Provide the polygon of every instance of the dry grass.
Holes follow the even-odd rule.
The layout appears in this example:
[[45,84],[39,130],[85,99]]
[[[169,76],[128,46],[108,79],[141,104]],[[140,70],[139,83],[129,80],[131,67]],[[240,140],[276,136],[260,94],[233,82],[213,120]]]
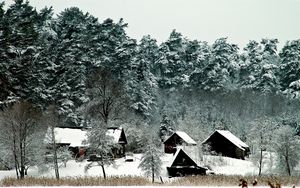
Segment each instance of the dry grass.
[[238,186],[240,177],[248,181],[248,185],[251,185],[251,182],[256,178],[258,181],[258,186],[268,186],[268,181],[274,183],[279,183],[284,186],[300,185],[300,177],[298,176],[285,177],[271,176],[253,177],[255,176],[235,176],[213,175],[207,176],[194,176],[179,178],[173,181],[169,181],[164,184],[153,184],[147,179],[140,177],[132,177],[128,176],[120,177],[110,177],[105,180],[100,177],[76,177],[62,178],[59,180],[52,178],[37,178],[29,177],[22,180],[18,180],[14,178],[5,178],[0,182],[0,186],[143,186],[148,185],[183,186]]
[[170,185],[181,186],[208,186],[206,185],[215,186],[237,186],[239,183],[239,179],[243,178],[244,179],[248,182],[248,185],[252,185],[251,184],[256,178],[258,181],[258,186],[268,186],[268,181],[272,182],[273,183],[280,183],[280,184],[285,186],[300,185],[300,177],[298,176],[285,176],[287,177],[279,176],[263,176],[259,177],[249,176],[234,176],[214,175],[208,176],[195,176],[180,178],[179,179],[169,183]]
[[133,177],[127,176],[125,177],[112,177],[105,179],[98,177],[76,177],[62,178],[59,180],[57,180],[53,178],[49,178],[43,177],[39,178],[29,177],[22,180],[19,180],[15,178],[6,178],[1,181],[0,186],[54,186],[106,186],[134,186],[149,185],[151,184],[147,179],[139,177]]

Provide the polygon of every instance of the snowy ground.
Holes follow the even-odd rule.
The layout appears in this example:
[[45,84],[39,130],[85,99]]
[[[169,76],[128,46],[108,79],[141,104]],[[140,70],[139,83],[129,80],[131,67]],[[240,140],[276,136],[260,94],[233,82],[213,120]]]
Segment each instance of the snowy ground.
[[[208,165],[216,174],[235,175],[253,175],[257,174],[257,169],[253,166],[252,162],[245,160],[239,160],[225,157],[215,156],[204,156],[203,161],[200,161],[199,164]],[[142,155],[140,154],[134,154],[134,162],[125,162],[125,158],[122,158],[115,160],[115,164],[109,166],[105,168],[107,176],[143,176],[143,172],[138,168]],[[60,177],[69,177],[82,176],[80,177],[89,176],[102,176],[102,169],[98,166],[93,167],[86,172],[85,173],[84,168],[88,162],[87,161],[77,162],[74,160],[70,160],[65,168],[63,165],[60,169]],[[40,172],[37,168],[30,168],[28,172],[28,176],[41,177],[54,177],[54,170],[50,169],[44,172]],[[161,157],[163,163],[161,175],[165,180],[169,180],[166,168],[171,160],[173,156],[172,154],[166,154]],[[0,171],[0,180],[7,176],[11,177],[15,177],[15,170],[9,171]]]
[[[118,186],[118,188],[142,188],[140,187],[147,188],[175,188],[177,187],[182,188],[182,186]],[[241,187],[235,186],[188,186],[188,188],[239,188]],[[79,187],[73,186],[49,186],[49,188],[77,188]],[[95,188],[95,186],[80,186],[80,188]],[[271,187],[263,186],[255,186],[255,188],[269,188]],[[31,186],[34,188],[43,188],[48,186]],[[107,188],[111,186],[109,186],[97,186],[97,188]],[[281,188],[292,188],[290,187],[282,186]],[[25,186],[21,186],[25,188],[27,187]],[[251,186],[248,187],[251,188]]]
[[[175,188],[177,187],[182,188],[182,186],[118,186],[118,188],[142,188],[140,187],[147,188]],[[188,186],[188,188],[222,188],[239,188],[241,187],[235,186]],[[51,188],[77,188],[79,187],[73,186],[49,186]],[[80,188],[95,188],[95,186],[80,186]],[[255,186],[255,188],[269,188],[271,187],[263,186]],[[38,188],[43,188],[48,186],[34,186],[33,186],[31,187]],[[107,188],[111,186],[109,186],[97,186],[97,188]],[[290,187],[282,186],[281,188],[292,188]],[[27,187],[25,186],[21,186],[25,188]],[[251,186],[248,187],[251,188]]]
[[213,171],[217,174],[232,175],[257,175],[258,171],[258,168],[254,166],[252,162],[246,159],[247,160],[241,160],[227,157],[215,156],[205,156],[204,155],[203,160],[204,165],[207,165],[211,167]]

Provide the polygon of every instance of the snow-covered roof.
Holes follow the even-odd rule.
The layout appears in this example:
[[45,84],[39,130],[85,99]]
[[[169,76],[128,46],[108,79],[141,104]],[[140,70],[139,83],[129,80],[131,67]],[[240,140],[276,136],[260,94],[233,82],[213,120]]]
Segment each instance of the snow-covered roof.
[[186,133],[182,131],[177,131],[173,134],[176,134],[183,139],[186,143],[191,144],[196,144],[194,145],[198,144]]
[[[70,144],[71,147],[84,146],[82,143],[87,137],[87,130],[85,129],[64,128],[59,127],[55,127],[54,130],[56,143],[69,144]],[[112,129],[108,129],[106,133],[106,135],[112,137],[114,142],[117,144],[121,135],[122,129],[121,127],[118,128]]]
[[106,133],[106,135],[112,137],[114,142],[117,143],[118,143],[121,136],[122,130],[122,128],[116,128],[114,129],[108,129]]
[[[242,141],[237,137],[230,132],[231,131],[225,130],[216,130],[212,135],[216,132],[217,132],[223,136],[239,148],[243,150],[246,150],[243,148],[249,148],[249,146],[245,143]],[[204,144],[211,136],[211,135],[203,142]]]
[[85,146],[82,143],[82,141],[86,139],[86,130],[69,128],[65,128],[55,127],[54,129],[55,135],[55,139],[57,143],[70,144],[71,147],[81,146]]

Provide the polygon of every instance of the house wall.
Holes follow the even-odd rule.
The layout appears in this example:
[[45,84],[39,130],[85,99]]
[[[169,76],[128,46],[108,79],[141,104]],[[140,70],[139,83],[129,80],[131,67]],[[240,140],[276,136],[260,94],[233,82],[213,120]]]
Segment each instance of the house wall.
[[195,175],[204,175],[206,174],[206,170],[201,168],[193,167],[167,167],[168,175],[172,177],[188,176]]

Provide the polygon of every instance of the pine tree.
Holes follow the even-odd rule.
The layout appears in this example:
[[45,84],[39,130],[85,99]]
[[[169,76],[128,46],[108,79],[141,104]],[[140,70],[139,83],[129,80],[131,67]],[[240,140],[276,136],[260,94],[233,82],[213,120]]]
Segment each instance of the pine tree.
[[203,83],[203,89],[205,90],[214,91],[223,90],[223,91],[228,89],[233,90],[236,86],[235,79],[237,75],[237,71],[239,68],[237,64],[237,59],[238,57],[237,52],[238,48],[236,45],[227,43],[227,38],[221,38],[216,40],[212,47],[211,56],[209,62],[205,68],[205,75]]
[[206,43],[208,42],[201,42],[193,41],[189,43],[188,44],[186,48],[186,57],[188,64],[191,64],[192,68],[192,72],[190,73],[189,82],[190,87],[195,90],[203,88],[203,83],[206,77],[205,67],[208,65],[211,53],[211,47]]
[[263,39],[261,42],[263,50],[262,51],[262,57],[261,68],[259,73],[259,77],[260,79],[255,81],[255,89],[260,91],[264,93],[273,93],[277,91],[279,87],[279,83],[277,74],[278,70],[278,63],[277,46],[278,40],[276,39]]
[[164,141],[175,132],[174,122],[170,120],[170,118],[166,115],[164,114],[162,117],[162,119],[160,123],[159,136],[162,142],[163,141]]
[[132,59],[135,53],[136,41],[128,37],[125,32],[125,28],[127,27],[127,24],[123,22],[123,19],[120,19],[118,23],[114,23],[112,19],[105,19],[99,27],[96,32],[97,34],[94,40],[94,45],[92,49],[92,54],[94,54],[94,61],[93,66],[99,67],[100,65],[105,68],[110,69],[113,74],[119,79],[123,81],[127,80],[128,72]]
[[280,57],[281,63],[279,69],[281,90],[285,93],[291,97],[296,99],[300,97],[300,40],[296,40],[294,41],[290,41],[286,43],[279,55]]
[[155,76],[151,73],[151,68],[156,60],[157,52],[158,48],[156,44],[156,41],[152,39],[148,36],[142,38],[141,42],[137,50],[137,54],[132,63],[131,68],[129,75],[131,76],[127,80],[127,92],[131,100],[131,106],[135,112],[143,117],[144,119],[149,121],[152,117],[156,109],[157,92],[158,86]]
[[158,150],[156,145],[152,142],[147,145],[146,151],[143,155],[140,163],[139,166],[144,172],[146,176],[151,176],[152,178],[152,183],[154,183],[155,176],[159,176],[160,175],[162,162],[160,158],[161,154],[162,153]]
[[241,88],[250,89],[254,90],[255,86],[254,83],[258,80],[260,79],[259,74],[260,74],[262,58],[262,51],[261,47],[258,42],[251,40],[253,41],[249,41],[249,42],[244,49],[244,53],[241,56],[240,71],[239,80],[239,84]]
[[38,63],[37,58],[39,51],[37,44],[38,37],[37,24],[37,12],[29,4],[29,2],[23,2],[23,0],[16,0],[6,11],[4,15],[2,10],[1,27],[1,41],[1,58],[4,62],[1,62],[1,80],[3,80],[5,88],[4,89],[10,97],[26,99],[36,104],[39,94],[36,90],[40,85],[35,68]]
[[184,40],[182,37],[181,33],[179,33],[174,30],[173,30],[170,35],[169,39],[164,43],[160,46],[160,57],[156,64],[156,66],[158,70],[158,81],[160,88],[165,89],[169,89],[173,90],[180,87],[184,82],[186,78],[185,74],[187,69],[187,65],[185,61],[184,63],[183,57],[184,53]]
[[69,8],[59,14],[52,29],[55,34],[54,40],[53,40],[49,49],[47,62],[48,61],[49,67],[48,72],[54,75],[50,78],[53,78],[49,81],[48,92],[50,97],[48,103],[58,106],[58,111],[60,115],[65,117],[65,122],[74,125],[78,125],[81,123],[81,119],[76,109],[85,102],[87,101],[87,97],[85,96],[87,71],[87,67],[89,60],[86,56],[87,49],[89,49],[85,40],[88,32],[87,30],[87,26],[90,22],[94,22],[94,18],[89,15],[82,12],[77,8]]
[[7,57],[5,52],[7,51],[6,38],[5,33],[7,28],[5,17],[4,18],[5,13],[4,6],[4,2],[0,3],[0,91],[1,89],[0,98],[0,108],[7,102],[9,101],[7,100],[11,93],[9,88],[10,83],[8,82],[8,78],[6,73],[5,71],[7,70],[8,62]]

